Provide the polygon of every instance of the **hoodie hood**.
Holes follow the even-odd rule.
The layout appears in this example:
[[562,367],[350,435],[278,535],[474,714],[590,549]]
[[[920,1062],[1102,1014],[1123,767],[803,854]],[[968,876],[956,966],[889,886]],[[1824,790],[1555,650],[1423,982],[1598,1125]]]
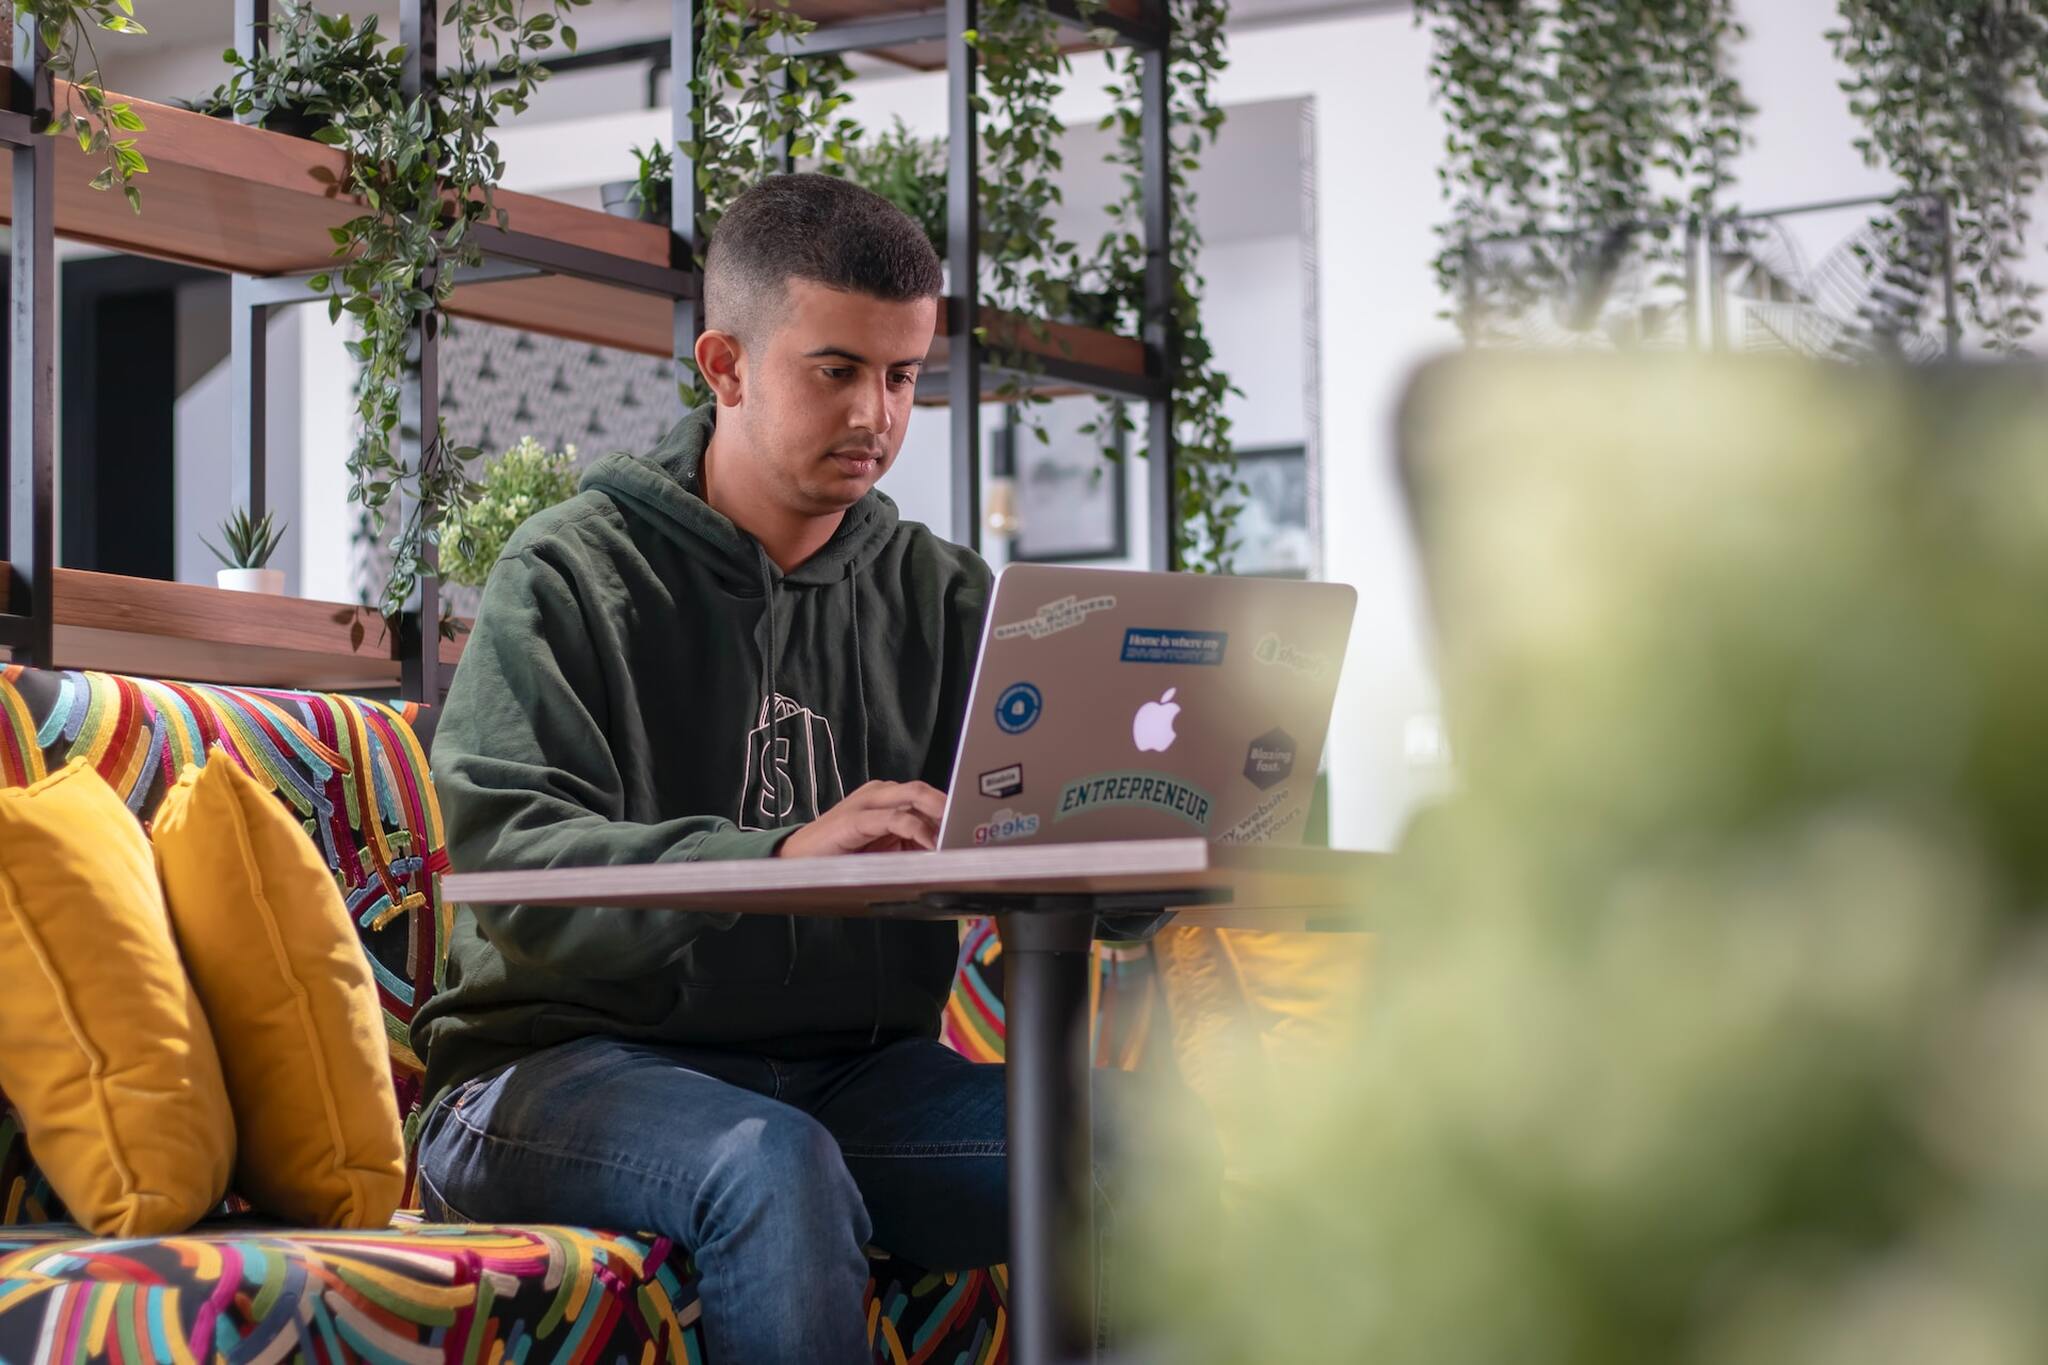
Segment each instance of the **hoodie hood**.
[[715,403],[691,410],[646,457],[620,453],[600,458],[580,477],[579,491],[598,489],[658,529],[740,596],[761,593],[764,579],[806,586],[829,585],[866,570],[891,542],[900,520],[895,502],[874,488],[848,510],[829,541],[808,559],[784,575],[766,560],[755,540],[702,499],[702,466],[715,424]]

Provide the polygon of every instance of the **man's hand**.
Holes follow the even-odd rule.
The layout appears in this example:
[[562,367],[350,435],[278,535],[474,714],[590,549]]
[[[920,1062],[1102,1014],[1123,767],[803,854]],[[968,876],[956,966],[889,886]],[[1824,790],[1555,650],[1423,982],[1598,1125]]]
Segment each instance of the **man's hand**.
[[945,806],[945,794],[925,783],[872,781],[854,791],[820,817],[799,829],[780,845],[779,857],[814,857],[853,853],[934,849]]

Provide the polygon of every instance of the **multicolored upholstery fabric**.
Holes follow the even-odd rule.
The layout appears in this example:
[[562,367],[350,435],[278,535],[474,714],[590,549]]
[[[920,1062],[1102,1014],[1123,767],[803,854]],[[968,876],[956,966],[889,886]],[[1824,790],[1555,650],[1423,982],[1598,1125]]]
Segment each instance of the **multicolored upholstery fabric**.
[[[562,1228],[464,1228],[401,1221],[386,1233],[299,1232],[247,1222],[248,1206],[235,1202],[186,1237],[127,1241],[91,1240],[73,1225],[28,1153],[18,1118],[0,1094],[0,1363],[22,1365],[93,1360],[335,1361],[702,1362],[694,1278],[687,1259],[661,1238]],[[415,707],[325,694],[181,684],[101,674],[0,668],[0,785],[24,785],[78,756],[87,756],[145,825],[186,761],[204,763],[215,744],[296,812],[325,856],[359,929],[377,980],[409,1147],[416,1130],[422,1070],[409,1042],[409,1021],[438,985],[450,912],[437,895],[447,858]],[[878,1255],[867,1310],[877,1361],[983,1365],[1008,1357],[1002,1270],[942,1276]],[[981,1050],[1000,1045],[1000,1004],[990,1016],[982,1005]]]
[[[107,1361],[122,1365],[275,1362],[597,1362],[703,1362],[694,1274],[688,1258],[667,1241],[560,1227],[459,1227],[416,1224],[402,1217],[390,1232],[280,1232],[254,1226],[205,1226],[184,1236],[134,1241],[79,1239],[76,1228],[0,1228],[0,1361],[19,1362]],[[869,1295],[869,1335],[878,1362],[986,1365],[1007,1357],[1001,1269],[941,1275],[907,1270],[898,1262],[876,1257]]]

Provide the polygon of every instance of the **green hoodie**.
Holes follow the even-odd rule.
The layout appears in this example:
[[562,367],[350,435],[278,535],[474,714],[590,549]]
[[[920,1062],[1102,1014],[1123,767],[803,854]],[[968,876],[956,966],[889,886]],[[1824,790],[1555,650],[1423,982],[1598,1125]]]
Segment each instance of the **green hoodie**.
[[[432,764],[453,868],[464,871],[767,857],[798,827],[871,778],[947,785],[987,602],[990,574],[978,557],[899,517],[891,499],[870,490],[816,555],[785,575],[754,540],[697,496],[713,411],[694,410],[648,456],[608,455],[583,475],[577,496],[526,521],[498,559],[432,742]],[[443,987],[417,1014],[412,1035],[426,1057],[428,1097],[527,1053],[588,1034],[742,1049],[783,1057],[824,1055],[936,1031],[956,965],[954,926],[602,907],[458,907]]]

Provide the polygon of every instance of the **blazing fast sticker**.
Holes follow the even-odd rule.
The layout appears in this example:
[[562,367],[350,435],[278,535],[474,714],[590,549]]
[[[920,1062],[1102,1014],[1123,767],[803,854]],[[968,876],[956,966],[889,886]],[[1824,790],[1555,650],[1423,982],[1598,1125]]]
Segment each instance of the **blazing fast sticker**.
[[1252,656],[1255,661],[1271,666],[1285,668],[1309,678],[1321,678],[1328,671],[1329,661],[1326,655],[1298,649],[1281,641],[1276,635],[1266,634],[1254,645]]
[[1015,764],[979,775],[979,790],[983,796],[992,799],[1005,799],[1022,793],[1024,789],[1023,773],[1021,764]]
[[1295,759],[1296,743],[1284,729],[1274,728],[1250,742],[1243,775],[1261,790],[1269,789],[1292,775]]
[[1125,632],[1121,660],[1126,663],[1153,663],[1208,666],[1220,665],[1223,661],[1228,637],[1226,632],[1187,631],[1133,628]]
[[996,640],[1003,641],[1025,636],[1038,640],[1082,624],[1094,612],[1115,608],[1117,598],[1107,595],[1084,599],[1070,595],[1040,607],[1033,616],[1021,621],[1000,625],[992,632]]
[[1062,790],[1054,816],[1055,823],[1095,810],[1116,807],[1141,807],[1168,812],[1201,829],[1207,829],[1213,804],[1209,795],[1193,785],[1157,772],[1128,771],[1099,774],[1068,783]]
[[988,822],[976,826],[973,832],[974,842],[978,845],[1003,842],[1035,836],[1040,831],[1041,817],[1034,813],[1022,813],[1006,808],[994,811]]
[[1037,721],[1043,709],[1042,693],[1029,682],[1017,682],[1006,688],[1000,696],[995,706],[995,718],[1000,728],[1007,734],[1020,734],[1030,729]]

